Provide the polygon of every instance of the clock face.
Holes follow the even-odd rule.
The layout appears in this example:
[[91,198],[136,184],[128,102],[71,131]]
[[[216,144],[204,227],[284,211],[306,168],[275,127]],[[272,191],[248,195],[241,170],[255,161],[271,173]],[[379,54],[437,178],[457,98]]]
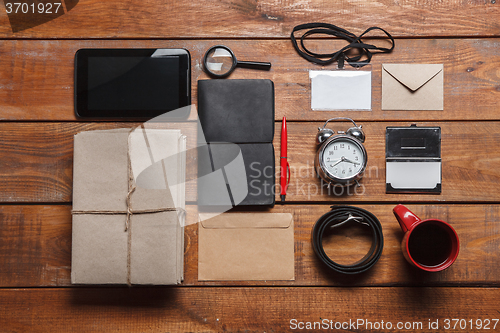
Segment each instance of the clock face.
[[348,179],[353,178],[363,171],[365,163],[365,155],[360,145],[353,140],[348,138],[340,138],[330,141],[324,149],[323,154],[320,158],[322,162],[322,166],[325,170],[325,172],[334,178],[341,179]]

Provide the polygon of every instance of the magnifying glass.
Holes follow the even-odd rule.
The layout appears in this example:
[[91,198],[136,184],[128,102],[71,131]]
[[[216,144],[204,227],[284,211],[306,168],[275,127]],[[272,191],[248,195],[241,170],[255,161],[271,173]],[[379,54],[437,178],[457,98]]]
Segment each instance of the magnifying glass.
[[240,67],[264,70],[269,70],[271,67],[271,63],[267,62],[238,61],[232,51],[228,47],[221,45],[216,45],[208,49],[203,59],[204,69],[211,75],[215,77],[222,78],[228,76],[237,66]]

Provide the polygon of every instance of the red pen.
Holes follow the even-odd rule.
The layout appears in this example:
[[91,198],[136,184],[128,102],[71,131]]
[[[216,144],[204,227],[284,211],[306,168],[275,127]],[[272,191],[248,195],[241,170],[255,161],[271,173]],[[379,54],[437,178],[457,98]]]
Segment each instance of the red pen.
[[286,117],[283,117],[281,135],[281,141],[280,164],[280,186],[281,190],[280,195],[282,204],[285,200],[286,192],[290,179],[290,171],[289,164],[287,160],[287,136]]

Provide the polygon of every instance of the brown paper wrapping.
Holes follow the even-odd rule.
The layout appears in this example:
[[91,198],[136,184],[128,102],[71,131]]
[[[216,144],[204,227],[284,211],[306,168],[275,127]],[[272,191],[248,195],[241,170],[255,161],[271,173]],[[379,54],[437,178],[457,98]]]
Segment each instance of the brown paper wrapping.
[[[183,175],[185,168],[185,160],[179,152],[185,150],[185,139],[178,130],[143,130],[117,129],[119,130],[90,131],[76,134],[74,144],[74,156],[72,262],[71,281],[75,284],[145,284],[164,285],[181,283],[183,276],[183,214],[178,213],[184,209],[184,198]],[[152,165],[163,169],[152,173],[145,183],[156,183],[155,189],[138,186],[131,175],[131,171],[138,171]],[[173,180],[176,185],[173,193],[167,184]],[[167,159],[168,167],[161,160],[166,156],[174,156]]]

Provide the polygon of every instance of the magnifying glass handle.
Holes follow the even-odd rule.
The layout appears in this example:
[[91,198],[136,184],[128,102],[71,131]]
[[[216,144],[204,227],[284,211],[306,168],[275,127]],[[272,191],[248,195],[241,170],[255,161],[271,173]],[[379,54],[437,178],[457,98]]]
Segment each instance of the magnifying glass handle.
[[237,64],[238,67],[247,68],[257,69],[264,70],[270,70],[271,66],[271,63],[269,62],[263,62],[243,61],[238,61]]

